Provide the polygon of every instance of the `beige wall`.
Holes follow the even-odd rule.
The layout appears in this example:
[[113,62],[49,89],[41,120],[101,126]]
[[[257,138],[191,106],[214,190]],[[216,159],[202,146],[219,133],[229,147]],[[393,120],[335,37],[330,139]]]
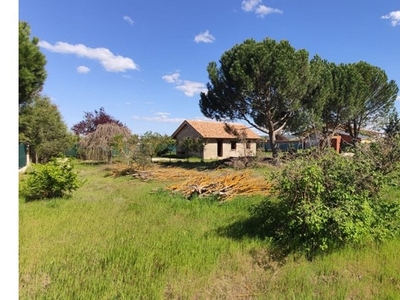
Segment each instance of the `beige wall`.
[[237,141],[236,146],[236,150],[231,150],[231,140],[224,139],[222,149],[222,157],[218,157],[218,147],[217,140],[209,140],[205,147],[204,152],[204,159],[214,159],[231,157],[250,156],[256,156],[256,143],[251,141],[250,145],[250,149],[246,149],[246,145]]

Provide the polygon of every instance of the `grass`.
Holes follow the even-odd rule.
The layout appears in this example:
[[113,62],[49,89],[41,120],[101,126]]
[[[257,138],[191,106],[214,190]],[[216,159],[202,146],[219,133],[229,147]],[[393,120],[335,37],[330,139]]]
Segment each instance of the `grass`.
[[[86,180],[85,184],[68,199],[55,199],[25,203],[20,200],[19,211],[19,299],[398,299],[400,295],[400,275],[398,268],[400,238],[383,245],[372,245],[368,248],[354,249],[349,248],[318,258],[311,262],[299,257],[291,256],[281,260],[273,257],[269,251],[267,241],[247,237],[233,238],[220,230],[249,216],[248,208],[262,200],[260,197],[236,199],[222,204],[212,199],[195,199],[191,201],[158,190],[169,183],[158,181],[142,182],[127,176],[115,178],[106,175],[105,166],[76,163],[81,178]],[[386,190],[385,195],[390,198],[391,190]],[[398,195],[397,189],[393,186],[392,191]]]

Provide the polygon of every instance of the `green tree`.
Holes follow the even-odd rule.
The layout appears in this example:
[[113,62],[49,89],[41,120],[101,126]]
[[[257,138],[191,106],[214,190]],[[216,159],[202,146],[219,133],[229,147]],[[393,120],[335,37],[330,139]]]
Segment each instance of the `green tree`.
[[197,137],[186,137],[179,141],[179,148],[185,152],[188,161],[189,159],[190,153],[199,153],[203,161],[203,157],[202,153],[204,149],[206,142],[203,138]]
[[137,151],[137,150],[139,143],[139,137],[137,134],[133,134],[130,138],[127,139],[124,135],[120,134],[114,137],[114,141],[112,142],[112,146],[118,153],[118,155],[121,161],[122,162],[126,164],[130,164]]
[[153,157],[160,155],[163,151],[169,148],[173,143],[171,138],[167,135],[161,135],[160,133],[149,131],[147,131],[140,137],[141,151],[146,155],[150,157],[150,158],[152,162]]
[[301,101],[307,91],[307,85],[309,78],[309,69],[308,52],[304,50],[296,50],[286,41],[277,42],[268,38],[260,42],[249,39],[227,51],[221,56],[219,68],[216,62],[210,62],[207,69],[209,77],[208,92],[200,94],[199,105],[202,113],[207,117],[221,121],[228,119],[233,120],[243,120],[262,132],[268,134],[271,147],[274,158],[278,158],[278,148],[276,142],[276,135],[282,132],[290,119],[294,116],[301,106]]
[[19,24],[19,106],[20,108],[34,101],[34,99],[41,91],[47,76],[46,69],[45,71],[46,60],[45,56],[41,53],[38,44],[39,40],[36,36],[30,39],[31,29],[27,22],[20,21]]
[[339,127],[345,128],[348,133],[356,140],[362,127],[373,123],[378,119],[386,117],[394,106],[394,102],[398,92],[398,88],[394,80],[389,81],[385,72],[381,69],[364,62],[358,62],[360,63],[332,65],[332,89],[325,106],[322,116],[327,128],[335,129]]
[[289,131],[296,134],[307,134],[313,132],[321,132],[324,126],[322,115],[333,88],[332,73],[333,64],[323,59],[316,54],[310,61],[310,75],[307,87],[307,91],[302,100],[302,107],[300,107],[297,113],[290,121],[288,125]]
[[24,143],[29,145],[30,152],[33,162],[40,163],[49,161],[53,157],[63,154],[69,148],[74,144],[74,136],[69,131],[56,105],[52,103],[48,97],[40,96],[36,96],[32,102],[21,110],[19,117],[19,142]]
[[322,118],[327,128],[335,130],[344,124],[350,119],[353,114],[353,107],[355,102],[356,102],[358,83],[360,79],[354,69],[350,64],[342,64],[344,63],[338,65],[332,64],[331,73],[332,71],[332,87],[322,113]]
[[384,130],[386,134],[388,137],[392,137],[400,135],[400,120],[398,112],[394,109],[389,113],[388,121],[385,125]]
[[399,89],[395,81],[393,80],[389,80],[384,70],[374,66],[362,61],[351,65],[357,75],[357,81],[355,86],[356,94],[355,101],[352,106],[352,114],[345,124],[347,132],[355,139],[359,137],[358,136],[362,127],[376,122],[380,118],[387,117],[394,105]]

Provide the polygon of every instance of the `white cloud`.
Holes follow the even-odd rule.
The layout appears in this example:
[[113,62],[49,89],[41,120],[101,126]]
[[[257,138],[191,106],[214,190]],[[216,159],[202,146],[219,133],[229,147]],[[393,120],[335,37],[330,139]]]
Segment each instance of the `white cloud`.
[[199,92],[206,92],[207,90],[206,85],[203,83],[199,82],[189,81],[185,80],[180,84],[175,87],[177,89],[183,92],[186,96],[191,97],[192,97],[201,93]]
[[393,11],[388,14],[381,17],[381,19],[390,19],[391,21],[392,26],[395,26],[400,25],[400,10],[396,11]]
[[133,116],[132,118],[136,120],[148,121],[152,122],[167,123],[180,123],[184,121],[186,119],[182,118],[171,118],[169,117],[170,113],[162,112],[158,112],[151,116]]
[[400,95],[398,95],[396,99],[398,101],[400,101]]
[[258,16],[263,18],[266,15],[274,13],[278,13],[282,14],[283,12],[281,10],[265,6],[266,5],[259,5],[255,11],[255,14]]
[[131,25],[133,25],[134,21],[128,16],[123,16],[123,20],[130,24]]
[[82,44],[78,44],[74,45],[68,43],[62,42],[58,42],[53,45],[45,41],[40,41],[39,46],[53,52],[67,54],[73,54],[82,57],[95,60],[99,62],[108,72],[124,72],[131,69],[134,70],[139,70],[138,66],[131,58],[125,57],[118,55],[114,55],[109,49],[105,48],[90,48]]
[[200,34],[196,35],[194,39],[196,43],[204,42],[205,43],[211,43],[215,41],[215,37],[212,34],[211,35],[207,29],[205,32],[201,32]]
[[258,5],[263,1],[261,0],[243,0],[242,3],[242,9],[247,12],[250,12],[255,10]]
[[242,9],[246,12],[254,12],[257,16],[262,18],[267,15],[269,14],[278,13],[282,14],[283,12],[284,11],[278,9],[266,6],[262,4],[262,0],[243,0],[242,3]]
[[181,81],[180,78],[180,74],[178,73],[174,73],[169,75],[165,75],[161,78],[165,81],[169,83],[179,83]]
[[80,73],[85,74],[90,72],[90,69],[87,67],[82,65],[82,66],[77,67],[77,72]]
[[200,92],[206,92],[207,90],[206,86],[204,83],[185,80],[180,79],[180,75],[177,71],[175,73],[168,75],[163,76],[162,79],[167,82],[170,83],[175,84],[175,89],[182,91],[186,96],[191,97],[192,97],[197,94],[200,94]]

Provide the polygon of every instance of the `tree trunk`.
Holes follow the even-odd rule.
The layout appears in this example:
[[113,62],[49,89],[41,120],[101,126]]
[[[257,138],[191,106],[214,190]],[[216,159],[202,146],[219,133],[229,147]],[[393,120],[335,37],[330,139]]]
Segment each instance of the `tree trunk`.
[[273,163],[274,164],[279,165],[280,161],[279,160],[278,146],[276,142],[276,134],[275,130],[269,130],[269,141],[272,153]]

